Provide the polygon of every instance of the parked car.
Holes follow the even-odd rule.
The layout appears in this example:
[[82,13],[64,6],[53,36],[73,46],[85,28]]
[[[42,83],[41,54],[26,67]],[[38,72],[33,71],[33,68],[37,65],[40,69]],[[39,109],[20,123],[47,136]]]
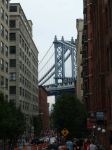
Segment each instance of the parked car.
[[56,137],[50,137],[49,139],[49,143],[52,144],[56,142]]
[[31,144],[38,144],[36,145],[43,143],[44,141],[37,138],[33,139],[32,138]]

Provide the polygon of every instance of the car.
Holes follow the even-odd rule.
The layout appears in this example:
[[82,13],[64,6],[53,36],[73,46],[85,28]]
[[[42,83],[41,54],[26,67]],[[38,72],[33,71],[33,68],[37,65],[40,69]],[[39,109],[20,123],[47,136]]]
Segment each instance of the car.
[[56,142],[56,137],[50,137],[49,139],[49,143],[52,144]]
[[44,141],[37,138],[33,138],[35,139],[32,139],[31,144],[38,144],[36,145],[43,143]]

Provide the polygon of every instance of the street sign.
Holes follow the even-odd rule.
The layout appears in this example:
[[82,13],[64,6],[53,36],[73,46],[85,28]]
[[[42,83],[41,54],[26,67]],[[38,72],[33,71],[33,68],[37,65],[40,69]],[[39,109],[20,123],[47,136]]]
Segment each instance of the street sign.
[[61,132],[64,137],[66,137],[69,133],[69,132],[65,127]]

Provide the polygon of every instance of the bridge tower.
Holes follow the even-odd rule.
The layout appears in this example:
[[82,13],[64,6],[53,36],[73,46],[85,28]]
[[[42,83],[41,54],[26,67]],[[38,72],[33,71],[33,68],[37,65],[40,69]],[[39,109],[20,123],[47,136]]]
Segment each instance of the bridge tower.
[[[72,37],[71,40],[72,41],[64,41],[64,39],[63,35],[61,40],[57,40],[57,37],[55,36],[53,44],[54,44],[55,54],[55,84],[58,85],[59,83],[64,84],[66,81],[66,83],[70,82],[74,82],[75,78],[76,78],[76,52],[75,43]],[[71,65],[72,73],[72,77],[70,78],[69,79],[65,77],[65,62],[71,55]],[[67,56],[66,54],[67,52]]]

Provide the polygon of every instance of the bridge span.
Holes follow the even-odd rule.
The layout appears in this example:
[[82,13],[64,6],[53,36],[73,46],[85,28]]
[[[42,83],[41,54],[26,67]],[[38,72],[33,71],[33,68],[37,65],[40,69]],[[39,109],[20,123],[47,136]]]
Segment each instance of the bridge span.
[[54,85],[52,85],[44,86],[44,87],[47,92],[48,97],[49,96],[53,96],[53,95],[57,96],[65,92],[74,93],[75,93],[75,85],[73,82],[72,84],[66,85],[59,84],[58,86]]
[[[46,90],[48,94],[48,96],[56,95],[60,95],[63,92],[71,92],[75,93],[75,89],[76,73],[77,73],[76,70],[76,46],[73,38],[71,38],[71,41],[65,41],[63,36],[61,40],[58,40],[56,36],[55,37],[53,43],[54,44],[54,48],[52,51],[53,53],[48,60],[47,63],[44,64],[40,70],[39,75],[39,86],[43,86]],[[47,55],[47,53],[48,55],[51,48],[51,46],[48,51],[44,57],[41,62],[46,59]],[[66,68],[66,63],[68,60],[68,59],[70,60],[70,64],[68,68]],[[48,83],[52,78],[53,82],[52,83]],[[67,76],[66,74],[71,72],[71,75]],[[53,60],[50,62],[51,57],[53,57]],[[45,70],[45,66],[47,65],[47,70]],[[43,69],[43,76],[41,73]]]

